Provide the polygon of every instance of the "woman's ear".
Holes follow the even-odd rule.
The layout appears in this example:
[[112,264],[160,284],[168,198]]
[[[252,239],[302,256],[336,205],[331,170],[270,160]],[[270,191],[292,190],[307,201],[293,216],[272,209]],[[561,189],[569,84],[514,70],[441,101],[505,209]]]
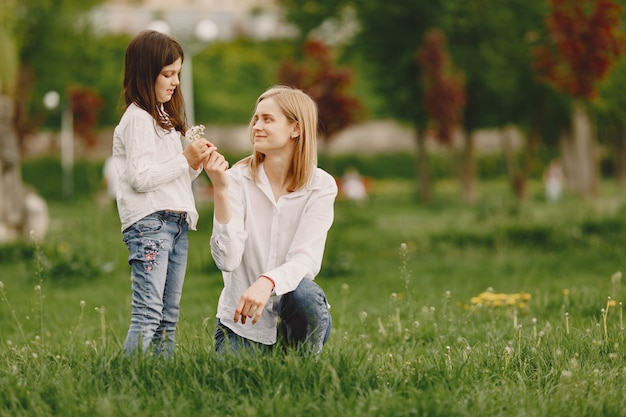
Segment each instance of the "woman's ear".
[[292,140],[293,139],[298,138],[300,135],[300,127],[298,122],[294,123],[291,135]]

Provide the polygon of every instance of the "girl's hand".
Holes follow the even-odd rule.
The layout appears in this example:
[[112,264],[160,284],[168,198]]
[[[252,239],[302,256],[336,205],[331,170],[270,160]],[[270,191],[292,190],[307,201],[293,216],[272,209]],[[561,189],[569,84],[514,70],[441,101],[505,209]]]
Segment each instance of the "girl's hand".
[[183,154],[187,160],[188,163],[191,168],[196,169],[200,168],[205,160],[208,156],[211,151],[210,150],[211,147],[215,148],[209,141],[203,138],[201,138],[193,141],[184,149]]
[[274,284],[268,279],[261,276],[245,291],[241,297],[234,316],[234,321],[238,322],[241,317],[241,323],[245,325],[247,317],[252,318],[252,324],[256,324],[260,318],[269,299],[273,290]]

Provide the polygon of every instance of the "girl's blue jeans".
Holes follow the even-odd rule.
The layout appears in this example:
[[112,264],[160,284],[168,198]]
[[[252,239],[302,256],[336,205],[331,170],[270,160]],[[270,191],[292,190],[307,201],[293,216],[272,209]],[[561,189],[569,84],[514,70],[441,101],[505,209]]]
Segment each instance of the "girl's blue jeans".
[[[319,285],[308,279],[303,279],[295,291],[282,295],[278,305],[279,321],[278,326],[279,342],[289,346],[301,347],[315,354],[319,354],[324,344],[328,341],[332,326],[332,320],[325,294]],[[266,345],[241,337],[225,326],[218,320],[214,335],[216,351],[222,353],[228,351],[237,354],[243,350],[253,352],[267,352],[272,350],[273,345]]]
[[188,224],[185,212],[158,211],[147,216],[135,223],[123,232],[123,239],[129,251],[128,261],[131,267],[132,309],[130,325],[123,349],[130,355],[141,349],[142,353],[150,349],[155,355],[172,356],[174,351],[176,326],[178,322],[182,290],[186,269],[188,249]]

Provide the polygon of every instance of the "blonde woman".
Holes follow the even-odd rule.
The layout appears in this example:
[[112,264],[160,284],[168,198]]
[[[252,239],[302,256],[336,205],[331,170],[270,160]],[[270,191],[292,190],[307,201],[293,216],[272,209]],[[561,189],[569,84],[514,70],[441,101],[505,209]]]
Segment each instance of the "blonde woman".
[[224,288],[219,298],[215,336],[215,347],[218,352],[230,351],[236,353],[242,351],[271,350],[279,339],[289,345],[301,346],[314,353],[320,353],[329,336],[332,323],[324,291],[313,281],[320,270],[327,234],[333,221],[337,186],[333,177],[318,167],[316,142],[318,121],[317,105],[310,97],[298,89],[276,85],[258,97],[250,126],[250,134],[254,152],[227,171],[228,163],[215,151],[203,165],[213,184],[215,192],[214,224],[211,239],[211,251],[216,264],[223,274]]

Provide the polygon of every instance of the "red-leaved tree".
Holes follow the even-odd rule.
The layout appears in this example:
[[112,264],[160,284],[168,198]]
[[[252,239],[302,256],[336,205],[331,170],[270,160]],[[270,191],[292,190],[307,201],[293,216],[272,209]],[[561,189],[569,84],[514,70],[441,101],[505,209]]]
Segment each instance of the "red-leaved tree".
[[[451,60],[448,53],[446,38],[442,31],[434,29],[426,33],[422,46],[417,51],[416,58],[422,69],[425,88],[424,92],[425,108],[430,122],[433,126],[436,139],[441,143],[448,145],[452,143],[454,130],[460,125],[463,111],[466,101],[464,82],[461,76],[454,72]],[[431,188],[424,134],[418,138],[418,152],[420,152],[420,178],[423,200],[429,200]]]
[[76,86],[69,86],[68,93],[71,110],[73,115],[74,129],[78,136],[83,139],[88,147],[94,147],[97,143],[96,125],[98,125],[99,115],[104,103],[102,99],[96,91],[88,87]]
[[422,67],[425,86],[425,107],[430,120],[435,124],[436,138],[444,144],[451,144],[454,130],[459,126],[466,101],[463,79],[458,73],[453,72],[451,60],[447,51],[446,38],[441,30],[433,29],[425,35],[424,42],[417,54],[418,61]]
[[298,62],[291,60],[283,62],[280,67],[278,77],[280,83],[297,87],[301,89],[312,97],[316,102],[319,109],[321,130],[324,141],[329,142],[334,138],[335,134],[359,119],[363,110],[361,103],[358,99],[350,95],[349,89],[353,80],[353,74],[351,70],[346,68],[339,68],[334,65],[330,48],[319,40],[311,39],[303,45],[303,59]]
[[598,180],[596,149],[593,128],[584,103],[596,97],[598,82],[606,76],[612,66],[623,52],[624,38],[620,31],[622,8],[616,0],[549,0],[552,9],[546,20],[549,37],[548,42],[535,48],[533,65],[538,78],[575,99],[572,128],[562,142],[563,156],[567,180],[571,188],[584,195],[595,194]]

